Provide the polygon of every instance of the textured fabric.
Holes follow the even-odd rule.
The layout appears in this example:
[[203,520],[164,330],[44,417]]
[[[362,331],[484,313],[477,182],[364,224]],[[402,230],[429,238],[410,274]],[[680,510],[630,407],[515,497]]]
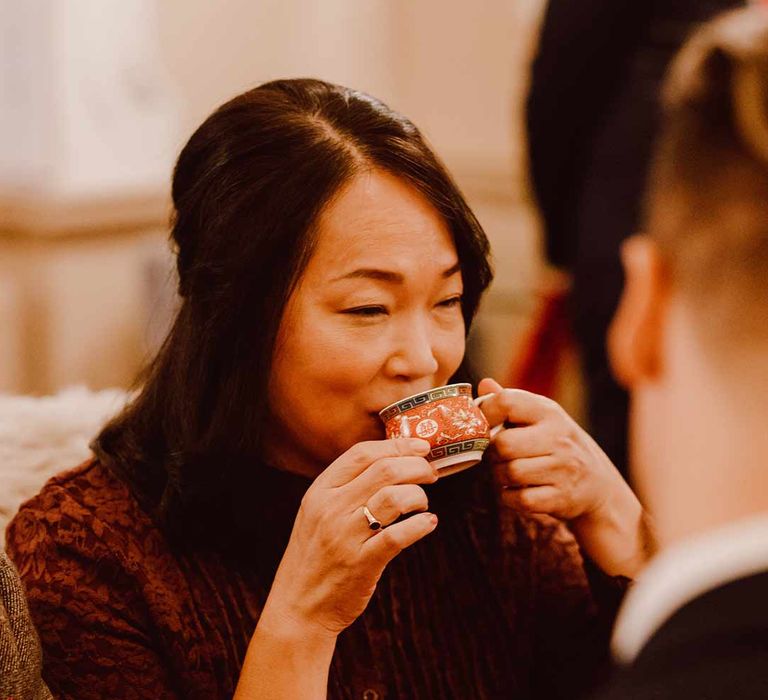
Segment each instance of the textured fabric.
[[0,700],[48,700],[51,695],[41,678],[41,651],[39,641],[30,618],[22,586],[15,568],[3,552],[0,552]]
[[[45,653],[45,677],[56,697],[87,699],[231,698],[245,653],[287,540],[300,500],[310,481],[261,466],[263,491],[254,495],[253,516],[258,525],[252,544],[252,564],[232,564],[216,553],[173,548],[121,482],[99,462],[93,461],[51,480],[39,495],[24,505],[7,530],[8,548],[24,580]],[[576,544],[562,525],[519,517],[506,509],[499,514],[488,470],[477,468],[430,486],[430,505],[441,522],[434,533],[399,556],[388,566],[365,613],[340,636],[330,670],[328,698],[407,698],[436,700],[462,698],[576,698],[605,670],[610,629],[619,600],[613,580],[600,579],[592,589],[599,600],[611,601],[601,608],[591,593]]]

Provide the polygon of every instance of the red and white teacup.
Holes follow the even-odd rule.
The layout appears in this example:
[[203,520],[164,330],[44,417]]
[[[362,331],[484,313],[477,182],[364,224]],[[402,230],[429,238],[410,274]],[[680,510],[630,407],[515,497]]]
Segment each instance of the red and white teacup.
[[387,439],[417,437],[428,441],[432,448],[426,458],[436,466],[441,477],[462,471],[479,463],[492,438],[504,425],[499,425],[490,429],[486,418],[478,406],[493,394],[488,394],[473,400],[471,384],[467,383],[457,383],[428,390],[405,398],[388,406],[380,411],[379,415],[385,426]]

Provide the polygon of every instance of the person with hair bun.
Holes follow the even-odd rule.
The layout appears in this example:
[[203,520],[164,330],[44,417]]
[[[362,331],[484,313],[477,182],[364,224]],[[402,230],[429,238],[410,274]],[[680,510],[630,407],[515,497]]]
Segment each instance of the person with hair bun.
[[665,87],[663,121],[647,197],[644,235],[629,240],[622,249],[627,283],[611,332],[610,348],[614,369],[632,393],[632,473],[653,515],[659,550],[642,572],[621,609],[612,645],[623,668],[601,698],[623,700],[696,698],[737,700],[768,697],[768,498],[768,162],[768,9],[755,5],[719,17],[694,34],[675,61]]
[[510,425],[496,436],[483,465],[439,481],[423,439],[386,440],[378,412],[389,404],[436,386],[473,379],[464,359],[466,334],[491,275],[488,240],[457,187],[413,124],[369,95],[318,80],[299,79],[268,82],[225,103],[197,129],[179,155],[172,186],[181,308],[134,401],[102,430],[94,444],[94,459],[51,480],[8,526],[8,548],[24,580],[45,653],[45,677],[55,697],[100,700],[178,698],[414,698],[576,698],[599,678],[607,657],[608,634],[624,583],[644,561],[641,505],[600,448],[553,401],[483,380],[476,389],[490,396],[481,407],[493,425]]

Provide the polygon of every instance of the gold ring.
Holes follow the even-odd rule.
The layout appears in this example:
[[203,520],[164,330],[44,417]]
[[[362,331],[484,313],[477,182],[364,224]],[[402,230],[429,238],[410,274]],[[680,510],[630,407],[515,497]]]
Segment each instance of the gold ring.
[[382,525],[380,521],[376,519],[365,504],[362,508],[363,513],[368,523],[370,529],[374,531],[381,529]]

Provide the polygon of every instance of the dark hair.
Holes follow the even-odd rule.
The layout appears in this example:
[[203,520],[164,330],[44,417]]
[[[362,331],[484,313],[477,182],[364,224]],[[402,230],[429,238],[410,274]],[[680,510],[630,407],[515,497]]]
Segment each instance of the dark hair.
[[170,333],[148,370],[143,388],[126,410],[104,428],[93,445],[97,455],[123,477],[160,523],[187,534],[231,535],[247,521],[237,497],[257,487],[261,431],[267,415],[267,385],[275,341],[284,307],[313,250],[313,225],[324,206],[345,182],[364,169],[381,168],[407,181],[425,196],[445,220],[454,238],[464,280],[463,314],[468,328],[491,277],[488,240],[455,184],[413,124],[371,96],[314,79],[270,81],[220,106],[194,133],[180,155],[174,171],[172,193],[175,210],[172,234],[176,247],[181,306]]
[[689,40],[672,65],[664,93],[664,119],[649,182],[647,206],[647,230],[657,242],[670,270],[673,283],[693,310],[708,347],[725,346],[761,335],[768,338],[768,277],[765,272],[768,265],[768,13],[764,7],[750,7],[729,12],[702,26]]

